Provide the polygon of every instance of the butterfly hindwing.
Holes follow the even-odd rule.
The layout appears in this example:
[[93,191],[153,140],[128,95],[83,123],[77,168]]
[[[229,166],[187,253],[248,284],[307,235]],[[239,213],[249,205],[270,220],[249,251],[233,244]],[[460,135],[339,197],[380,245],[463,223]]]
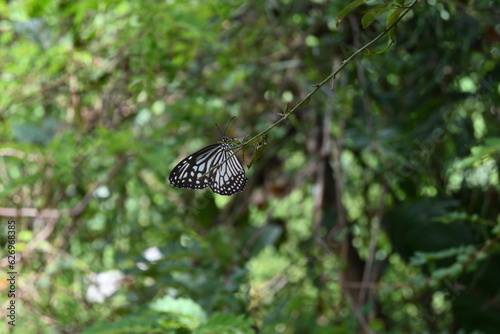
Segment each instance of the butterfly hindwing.
[[223,195],[231,195],[236,193],[242,191],[245,185],[247,180],[243,167],[236,156],[230,150],[226,150],[224,156],[224,160],[229,159],[222,166],[215,171],[214,180],[210,187],[215,193]]

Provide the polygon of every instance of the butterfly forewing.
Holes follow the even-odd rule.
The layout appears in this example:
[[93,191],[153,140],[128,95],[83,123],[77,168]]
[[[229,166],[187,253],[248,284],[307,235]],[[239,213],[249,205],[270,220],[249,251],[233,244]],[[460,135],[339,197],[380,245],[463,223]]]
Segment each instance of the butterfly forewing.
[[[169,178],[169,182],[175,187],[180,188],[201,189],[209,187],[217,194],[226,195],[232,195],[243,190],[247,179],[243,167],[236,156],[230,149],[229,138],[223,136],[223,143],[208,146],[198,151],[181,161],[171,172]],[[221,165],[214,169],[217,165]],[[208,171],[209,173],[203,177]]]
[[203,177],[202,176],[210,170],[209,166],[214,156],[213,152],[217,152],[219,145],[211,145],[204,148],[187,157],[178,164],[171,172],[169,178],[169,182],[175,187],[179,188],[202,189],[207,187],[212,183],[213,177],[213,172],[208,174]]

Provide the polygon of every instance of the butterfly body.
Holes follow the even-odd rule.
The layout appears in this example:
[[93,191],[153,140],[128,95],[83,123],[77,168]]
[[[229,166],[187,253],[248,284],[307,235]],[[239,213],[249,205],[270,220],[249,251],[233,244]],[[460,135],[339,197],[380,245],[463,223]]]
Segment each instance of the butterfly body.
[[208,187],[217,194],[229,196],[234,194],[243,190],[247,180],[243,167],[234,153],[231,149],[230,139],[223,135],[221,143],[208,146],[196,152],[182,160],[178,165],[176,165],[170,174],[169,181],[173,186],[178,188],[201,189]]

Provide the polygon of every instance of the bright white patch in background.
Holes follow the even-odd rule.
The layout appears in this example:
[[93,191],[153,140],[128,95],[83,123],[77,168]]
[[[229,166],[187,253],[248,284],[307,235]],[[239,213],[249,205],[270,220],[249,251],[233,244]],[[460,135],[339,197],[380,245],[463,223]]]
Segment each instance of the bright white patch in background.
[[[154,246],[156,247],[151,247],[145,250],[142,254],[145,259],[150,262],[153,262],[158,260],[162,258],[163,256],[160,251],[158,247]],[[136,262],[136,267],[141,270],[144,271],[148,270],[149,266],[147,263],[141,262]]]
[[158,260],[162,258],[163,256],[158,247],[154,246],[156,247],[151,247],[144,251],[143,253],[144,259],[145,257],[148,261],[153,262]]
[[124,275],[123,273],[117,270],[112,270],[110,271],[96,274],[94,273],[91,275],[90,280],[92,283],[87,289],[86,293],[86,297],[89,302],[101,303],[104,302],[105,298],[110,296],[118,290]]
[[110,196],[110,192],[108,188],[105,186],[100,186],[95,190],[93,196],[99,198],[106,198]]
[[137,268],[143,271],[145,271],[149,268],[148,267],[145,263],[141,262],[137,262],[136,265]]

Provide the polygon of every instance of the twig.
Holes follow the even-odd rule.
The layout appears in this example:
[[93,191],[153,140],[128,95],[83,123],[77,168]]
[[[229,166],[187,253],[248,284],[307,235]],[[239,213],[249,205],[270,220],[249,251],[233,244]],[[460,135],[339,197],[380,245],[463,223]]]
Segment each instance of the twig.
[[[350,305],[351,310],[355,315],[364,332],[370,334],[375,334],[370,328],[367,323],[366,319],[364,317],[361,313],[359,308],[357,308],[355,303],[352,298],[350,293],[348,291],[344,291],[344,295],[345,295],[348,301],[349,307]],[[341,284],[342,290],[345,290],[345,286],[342,286],[342,282]]]
[[[365,263],[365,265],[362,279],[362,283],[365,284],[369,282],[371,278],[372,269],[375,255],[377,241],[380,228],[386,200],[388,189],[388,185],[384,181],[384,185],[378,209],[375,217],[375,221],[370,241],[369,248],[368,257]],[[360,293],[358,297],[358,304],[361,305],[364,303],[367,292],[367,289],[361,287]]]
[[42,218],[57,219],[61,216],[61,212],[56,209],[47,209],[39,210],[35,208],[0,208],[0,217],[37,217]]
[[469,265],[479,256],[479,254],[485,253],[495,244],[500,241],[500,237],[498,234],[497,236],[489,241],[478,251],[472,254],[462,265],[463,270],[466,270]]
[[[36,217],[40,219],[46,219],[49,221],[40,232],[36,234],[32,240],[28,244],[24,250],[16,254],[16,258],[22,258],[28,256],[37,247],[39,243],[48,239],[54,229],[60,215],[59,210],[46,210],[38,211],[37,209],[25,208],[21,209],[5,208],[0,208],[0,216],[15,217]],[[8,264],[8,257],[3,257],[5,258],[0,259],[0,267],[6,267]]]
[[[486,242],[481,249],[472,254],[461,264],[462,268],[462,271],[465,271],[470,264],[481,254],[485,253],[494,245],[500,241],[500,235],[497,235],[496,237]],[[423,286],[425,287],[429,286],[435,282],[436,281],[438,281],[436,278],[431,276],[427,278],[424,282]],[[450,278],[449,274],[443,276],[439,281],[444,281],[442,280]]]
[[349,289],[363,289],[376,290],[385,288],[398,289],[404,287],[409,287],[413,286],[412,283],[408,282],[400,283],[394,283],[390,284],[388,283],[366,282],[358,282],[344,281],[343,284],[344,288]]

